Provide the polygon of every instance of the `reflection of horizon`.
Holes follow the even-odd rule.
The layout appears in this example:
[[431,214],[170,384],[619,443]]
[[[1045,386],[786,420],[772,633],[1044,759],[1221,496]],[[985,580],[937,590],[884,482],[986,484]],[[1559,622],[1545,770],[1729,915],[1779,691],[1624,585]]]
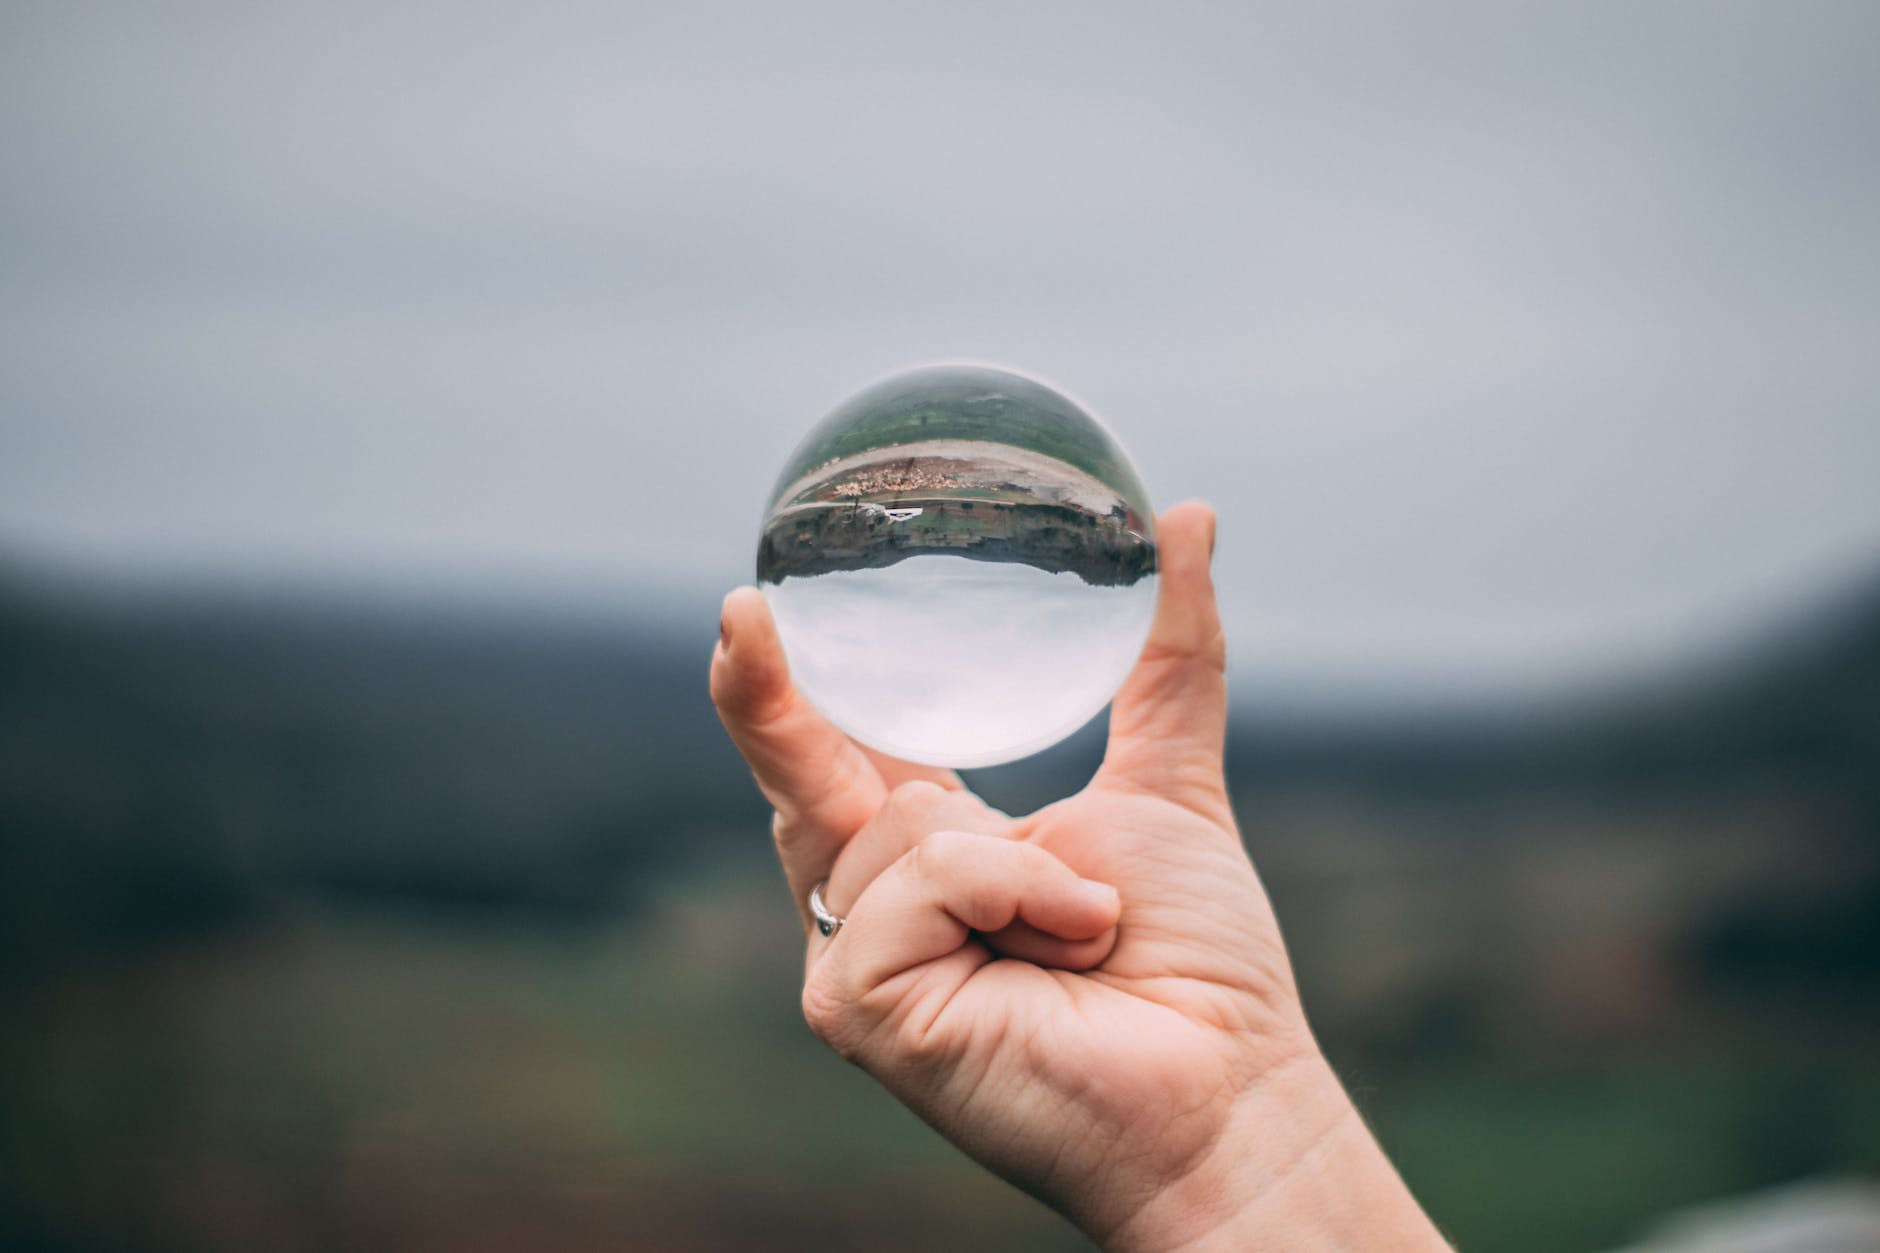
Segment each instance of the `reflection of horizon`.
[[937,439],[881,445],[826,462],[780,487],[773,498],[772,510],[833,500],[892,497],[910,490],[937,489],[1018,493],[1051,503],[1080,503],[1100,514],[1119,504],[1126,512],[1147,513],[1148,503],[1084,469],[1046,453],[989,440]]
[[779,583],[788,578],[888,567],[921,554],[953,555],[978,561],[1026,565],[1051,573],[1070,573],[1095,586],[1129,586],[1156,569],[1154,543],[1120,505],[1109,514],[1097,514],[1070,504],[1017,503],[982,499],[900,497],[893,509],[871,502],[795,505],[776,512],[768,522],[758,548],[757,575],[759,582]]

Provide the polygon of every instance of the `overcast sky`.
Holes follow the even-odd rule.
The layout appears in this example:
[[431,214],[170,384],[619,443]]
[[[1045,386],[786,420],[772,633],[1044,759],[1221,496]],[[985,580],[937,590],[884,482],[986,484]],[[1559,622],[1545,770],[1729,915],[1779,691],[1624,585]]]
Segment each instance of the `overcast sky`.
[[627,594],[692,607],[749,575],[763,493],[801,431],[854,389],[890,369],[942,357],[1003,361],[1056,380],[1095,406],[1134,453],[1158,503],[1202,495],[1223,510],[1220,575],[1239,675],[1280,687],[1424,688],[1550,682],[1700,648],[1874,570],[1880,527],[1880,6],[1872,4],[1449,6],[698,4],[86,4],[10,2],[0,27],[0,550],[111,574],[481,586],[542,596]]

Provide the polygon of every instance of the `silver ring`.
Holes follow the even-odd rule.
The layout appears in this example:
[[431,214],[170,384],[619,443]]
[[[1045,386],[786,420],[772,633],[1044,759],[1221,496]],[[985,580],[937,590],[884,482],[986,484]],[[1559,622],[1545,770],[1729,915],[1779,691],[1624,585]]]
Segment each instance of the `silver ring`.
[[835,915],[828,910],[822,898],[822,892],[828,881],[824,880],[812,887],[808,897],[808,905],[821,935],[826,938],[832,937],[845,925],[846,919]]

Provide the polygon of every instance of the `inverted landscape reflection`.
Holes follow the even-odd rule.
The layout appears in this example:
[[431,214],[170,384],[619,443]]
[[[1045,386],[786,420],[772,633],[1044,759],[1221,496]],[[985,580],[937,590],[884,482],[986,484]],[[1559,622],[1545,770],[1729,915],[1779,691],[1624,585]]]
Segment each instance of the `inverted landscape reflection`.
[[1015,760],[1063,739],[1101,710],[1123,680],[1147,636],[1157,593],[1153,516],[1139,478],[1113,437],[1077,403],[1034,379],[987,366],[944,365],[908,371],[865,389],[814,427],[784,467],[765,517],[756,565],[799,689],[838,726],[869,746],[911,761],[970,768]]

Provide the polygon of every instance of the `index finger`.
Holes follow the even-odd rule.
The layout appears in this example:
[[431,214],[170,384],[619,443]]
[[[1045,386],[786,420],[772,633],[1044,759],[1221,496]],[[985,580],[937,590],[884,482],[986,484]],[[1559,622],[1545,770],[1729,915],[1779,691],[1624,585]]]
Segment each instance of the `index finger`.
[[865,752],[811,706],[790,681],[786,658],[765,601],[755,588],[743,587],[732,591],[724,601],[720,643],[713,656],[710,683],[712,698],[725,728],[751,768],[758,785],[786,825],[806,831],[804,839],[827,847],[828,857],[870,817],[886,797],[887,785]]

